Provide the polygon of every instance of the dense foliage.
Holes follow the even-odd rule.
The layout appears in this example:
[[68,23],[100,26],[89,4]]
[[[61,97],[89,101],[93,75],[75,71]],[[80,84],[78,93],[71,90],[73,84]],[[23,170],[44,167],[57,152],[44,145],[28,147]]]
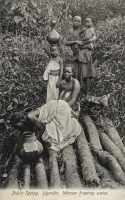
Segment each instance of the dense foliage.
[[[93,82],[93,94],[99,96],[104,95],[109,93],[113,95],[116,102],[116,106],[112,108],[112,107],[104,111],[112,117],[122,136],[124,136],[125,126],[124,124],[125,120],[125,110],[124,106],[125,100],[125,82],[124,84],[125,70],[124,62],[125,56],[125,11],[124,0],[54,0],[5,0],[0,0],[0,45],[1,49],[0,54],[0,125],[1,131],[0,148],[4,147],[3,144],[7,146],[7,138],[14,137],[14,132],[15,133],[9,123],[9,118],[12,112],[29,107],[35,108],[42,105],[45,101],[46,93],[46,88],[42,76],[46,65],[48,61],[48,58],[43,48],[43,39],[50,29],[50,22],[54,17],[57,21],[57,29],[62,37],[61,43],[59,47],[61,55],[64,59],[64,63],[72,61],[72,55],[71,50],[64,45],[67,35],[72,24],[72,19],[74,15],[80,15],[83,21],[86,16],[92,17],[97,35],[97,39],[93,54],[93,58],[96,76]],[[97,112],[99,112],[98,109],[94,111],[96,116],[98,116]]]

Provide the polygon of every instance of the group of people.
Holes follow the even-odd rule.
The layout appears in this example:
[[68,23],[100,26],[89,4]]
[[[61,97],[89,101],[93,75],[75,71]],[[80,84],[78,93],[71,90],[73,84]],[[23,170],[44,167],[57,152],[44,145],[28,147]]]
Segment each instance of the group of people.
[[[63,66],[63,61],[59,54],[57,45],[51,45],[50,50],[51,51],[47,51],[50,58],[50,60],[48,64],[44,73],[44,80],[47,81],[47,102],[54,99],[62,99],[66,100],[69,104],[71,107],[75,101],[71,101],[71,97],[76,100],[81,87],[82,89],[83,85],[83,81],[85,82],[86,90],[86,95],[87,97],[90,93],[91,79],[93,77],[93,73],[92,60],[91,53],[93,49],[93,44],[96,39],[96,38],[93,27],[91,18],[86,18],[85,21],[85,28],[81,27],[81,17],[77,16],[75,16],[73,22],[73,30],[71,31],[70,32],[66,42],[66,45],[71,47],[73,54],[74,60],[74,64],[75,65],[69,64],[64,67]],[[74,67],[74,76],[74,80],[72,76],[73,70]],[[63,90],[65,93],[65,95],[60,94]],[[69,92],[69,98],[67,98],[67,92]],[[64,75],[63,79],[62,80],[63,73]],[[74,86],[76,88],[73,88],[73,84]],[[75,80],[77,79],[78,81]],[[72,90],[72,95],[71,93]]]
[[[47,93],[46,104],[39,108],[34,111],[31,111],[28,115],[24,117],[21,124],[20,124],[18,119],[16,124],[14,123],[16,128],[21,128],[27,120],[31,122],[34,126],[41,130],[42,140],[48,143],[51,149],[58,151],[68,145],[73,143],[78,135],[81,133],[81,127],[77,119],[79,114],[80,108],[78,100],[80,89],[83,85],[83,81],[85,81],[86,89],[86,95],[89,95],[90,91],[90,85],[92,76],[93,78],[93,73],[91,53],[93,49],[93,44],[96,39],[93,28],[92,21],[89,17],[85,19],[85,27],[81,27],[81,16],[75,16],[73,22],[73,29],[70,33],[67,39],[66,45],[71,47],[73,53],[74,59],[74,66],[70,63],[63,67],[63,61],[59,54],[57,45],[51,45],[47,52],[49,56],[50,60],[43,75],[44,80],[47,82]],[[16,121],[14,115],[12,121]],[[73,69],[74,71],[74,78],[73,75]]]

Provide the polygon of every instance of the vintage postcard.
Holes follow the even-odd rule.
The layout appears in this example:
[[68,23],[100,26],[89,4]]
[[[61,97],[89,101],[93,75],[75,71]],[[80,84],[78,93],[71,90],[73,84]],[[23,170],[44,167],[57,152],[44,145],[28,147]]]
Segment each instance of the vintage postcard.
[[15,199],[20,200],[42,199],[49,200],[75,199],[96,200],[125,200],[125,99],[125,47],[125,0],[119,0],[39,0],[0,0],[0,109],[0,196],[1,200]]

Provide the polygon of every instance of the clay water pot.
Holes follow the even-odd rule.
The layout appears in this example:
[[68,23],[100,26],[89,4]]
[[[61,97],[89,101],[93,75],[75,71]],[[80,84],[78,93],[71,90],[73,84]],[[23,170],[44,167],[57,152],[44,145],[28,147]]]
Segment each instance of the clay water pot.
[[29,132],[24,132],[21,140],[17,148],[17,153],[20,158],[26,163],[33,162],[37,160],[41,155],[43,151],[43,146],[37,139],[34,132],[27,131]]
[[46,38],[49,43],[52,44],[56,44],[60,41],[60,37],[59,33],[55,30],[56,22],[57,21],[52,21],[51,28],[52,26],[52,31],[48,34],[47,38]]

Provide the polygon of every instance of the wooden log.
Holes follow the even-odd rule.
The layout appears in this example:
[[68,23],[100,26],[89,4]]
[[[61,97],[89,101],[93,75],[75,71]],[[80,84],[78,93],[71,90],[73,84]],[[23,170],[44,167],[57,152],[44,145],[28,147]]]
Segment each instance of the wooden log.
[[96,169],[99,175],[99,177],[101,180],[101,184],[102,188],[114,188],[114,189],[119,187],[118,181],[117,183],[110,171],[105,168],[99,164],[99,162],[95,159],[93,158],[95,166]]
[[62,184],[60,178],[58,164],[57,160],[57,156],[58,156],[56,151],[52,150],[50,150],[50,156],[49,160],[50,168],[50,188],[59,188],[57,189],[62,188]]
[[31,182],[30,177],[31,173],[31,169],[30,165],[27,164],[23,166],[23,178],[24,184],[23,185],[23,189],[29,189],[30,187]]
[[86,139],[85,134],[83,130],[83,127],[82,129],[82,133],[77,137],[76,141],[80,159],[81,167],[83,178],[83,179],[85,183],[86,184],[90,186],[98,186],[100,185],[100,181],[98,176],[96,172],[95,166],[93,161],[91,153]]
[[66,147],[62,150],[62,159],[64,163],[65,167],[65,184],[67,188],[81,188],[82,186],[79,174],[78,175],[77,163],[76,156],[74,152],[73,146],[71,145],[70,145]]
[[121,167],[115,158],[107,152],[105,151],[103,151],[99,136],[98,132],[93,122],[90,117],[86,116],[83,117],[83,122],[85,126],[88,136],[89,136],[90,144],[92,150],[96,155],[100,163],[101,164],[105,167],[108,167],[111,171],[114,177],[119,183],[124,184],[125,184],[125,178],[123,170],[122,171]]
[[122,171],[121,167],[115,158],[107,152],[105,151],[95,151],[97,157],[100,163],[100,164],[109,169],[110,169],[111,172],[116,180],[116,182],[117,180],[120,184],[125,185],[125,176],[123,170]]
[[120,150],[112,141],[105,133],[100,131],[99,134],[101,142],[107,152],[108,152],[113,156],[114,156],[120,165],[122,169],[124,172],[125,174],[125,159],[121,151]]
[[91,148],[95,150],[95,149],[98,150],[102,150],[102,147],[100,141],[98,132],[95,125],[92,120],[89,116],[84,116],[83,119],[83,123],[89,136],[90,144],[91,144]]
[[21,165],[21,161],[17,155],[15,155],[14,160],[14,162],[8,177],[7,186],[7,188],[16,188],[14,189],[19,188],[18,183],[18,170]]
[[116,147],[117,145],[125,157],[125,148],[119,135],[119,134],[116,129],[113,123],[110,119],[106,118],[103,118],[103,127],[106,132],[106,133],[109,137],[116,145]]
[[36,178],[37,188],[40,189],[46,188],[47,190],[48,186],[48,182],[47,178],[46,173],[44,162],[42,158],[40,158],[39,157],[38,162],[35,167],[35,174]]

